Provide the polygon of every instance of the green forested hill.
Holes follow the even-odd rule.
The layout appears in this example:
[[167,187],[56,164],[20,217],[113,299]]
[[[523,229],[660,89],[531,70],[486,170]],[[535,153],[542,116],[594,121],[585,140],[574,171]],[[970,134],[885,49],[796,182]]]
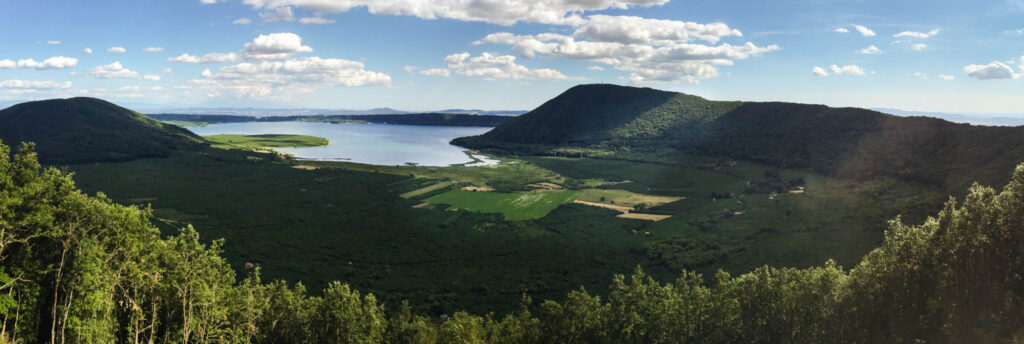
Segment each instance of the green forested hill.
[[205,144],[203,139],[186,130],[176,126],[162,123],[130,110],[99,99],[80,97],[67,99],[56,99],[23,103],[0,111],[0,140],[11,143],[34,142],[41,161],[48,164],[63,164],[106,161],[124,161],[147,157],[165,157],[178,150],[199,148]]
[[783,167],[800,168],[847,178],[862,179],[893,177],[936,185],[948,191],[965,189],[973,180],[989,184],[1004,184],[1009,176],[1003,173],[1024,159],[1024,127],[987,127],[953,123],[938,119],[921,117],[900,117],[858,108],[831,108],[827,106],[771,102],[764,103],[711,101],[695,96],[650,89],[601,84],[576,86],[530,112],[497,127],[484,135],[456,139],[453,144],[473,148],[484,148],[530,154],[575,154],[629,158],[669,158],[680,153],[725,156],[758,161]]

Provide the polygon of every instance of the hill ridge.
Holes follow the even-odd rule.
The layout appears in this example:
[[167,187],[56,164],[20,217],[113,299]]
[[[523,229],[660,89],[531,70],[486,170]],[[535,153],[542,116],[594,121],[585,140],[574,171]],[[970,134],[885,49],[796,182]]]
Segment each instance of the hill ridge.
[[823,105],[776,102],[713,101],[687,94],[652,89],[606,84],[588,84],[573,87],[535,109],[509,121],[482,135],[455,139],[451,143],[468,148],[494,150],[517,154],[597,156],[642,159],[688,154],[709,155],[757,161],[783,167],[806,169],[845,178],[860,179],[891,177],[937,185],[948,191],[962,190],[975,181],[993,185],[1005,184],[1009,177],[1008,171],[1024,159],[1024,127],[990,127],[956,123],[929,117],[901,117],[872,110],[851,107],[835,108]]
[[123,161],[151,157],[165,157],[176,151],[196,149],[206,145],[205,140],[185,129],[160,122],[133,111],[101,99],[86,97],[41,100],[17,104],[0,111],[0,141],[16,146],[23,142],[34,142],[40,161],[47,164],[67,164],[110,161]]

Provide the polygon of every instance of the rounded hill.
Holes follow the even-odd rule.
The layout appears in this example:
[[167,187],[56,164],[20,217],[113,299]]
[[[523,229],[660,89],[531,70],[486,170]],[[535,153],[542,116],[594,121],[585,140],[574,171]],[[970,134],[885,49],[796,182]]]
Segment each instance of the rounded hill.
[[152,157],[165,157],[177,151],[197,149],[206,146],[205,140],[183,128],[154,120],[136,112],[97,98],[80,97],[65,99],[54,99],[21,103],[0,111],[0,138],[4,143],[16,146],[23,142],[34,142],[40,161],[47,164],[67,164],[108,161],[122,161]]

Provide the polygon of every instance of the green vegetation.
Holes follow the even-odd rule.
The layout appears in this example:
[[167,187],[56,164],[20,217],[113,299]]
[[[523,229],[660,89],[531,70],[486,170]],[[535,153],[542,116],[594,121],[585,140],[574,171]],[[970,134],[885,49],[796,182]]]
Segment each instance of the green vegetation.
[[173,125],[159,122],[138,113],[99,99],[91,98],[69,98],[29,102],[15,105],[0,111],[0,140],[7,142],[33,142],[44,164],[63,164],[110,161],[124,161],[149,157],[166,157],[177,152],[199,149],[205,145],[205,141],[187,130]]
[[[503,317],[456,312],[445,320],[419,315],[408,303],[383,301],[338,282],[330,282],[318,296],[309,296],[305,286],[281,281],[263,283],[258,269],[239,282],[221,254],[223,241],[201,244],[198,233],[188,225],[165,239],[148,221],[149,210],[116,205],[102,195],[92,198],[77,191],[70,177],[51,167],[41,171],[30,145],[10,159],[0,159],[0,312],[1,342],[26,343],[70,342],[227,343],[721,343],[747,342],[762,343],[1016,342],[1024,339],[1024,283],[1019,276],[1024,269],[1024,165],[1019,166],[1003,192],[975,185],[961,204],[950,199],[938,215],[917,226],[906,225],[898,218],[890,223],[884,242],[848,271],[831,262],[807,269],[763,267],[734,277],[719,271],[710,285],[697,273],[685,271],[673,282],[661,283],[637,269],[629,279],[617,274],[603,297],[581,289],[568,293],[564,301],[543,301],[537,308],[524,296],[522,307]],[[550,246],[569,260],[577,247]],[[0,144],[0,156],[8,156],[8,148]],[[572,229],[585,232],[587,224]],[[458,278],[452,269],[446,277]],[[571,206],[556,211],[574,211]]]
[[514,116],[436,113],[417,113],[415,114],[362,115],[312,115],[256,117],[252,116],[217,115],[179,114],[149,114],[150,117],[163,121],[214,123],[251,122],[275,122],[292,121],[334,123],[377,123],[411,125],[451,126],[469,126],[492,127],[510,120]]
[[449,181],[432,184],[428,186],[407,192],[398,195],[403,198],[411,198],[420,196],[439,190],[450,187],[456,183]]
[[314,136],[302,135],[269,134],[255,135],[225,134],[204,136],[204,138],[212,142],[212,147],[230,149],[232,148],[253,149],[283,147],[308,147],[329,145],[329,139]]
[[988,127],[957,124],[934,118],[894,116],[859,108],[830,108],[826,106],[784,103],[720,102],[674,92],[602,84],[576,86],[528,113],[506,122],[483,135],[456,139],[453,143],[465,147],[520,154],[599,157],[663,162],[675,160],[680,155],[720,156],[761,162],[776,166],[808,170],[845,179],[861,181],[889,178],[937,186],[948,192],[963,192],[974,180],[989,184],[1004,184],[1008,179],[1004,171],[1012,169],[1024,155],[1024,127]]
[[586,189],[581,191],[577,199],[583,201],[613,204],[628,207],[633,207],[637,205],[655,206],[680,200],[680,197],[662,196],[640,194],[624,190],[614,189]]
[[449,205],[451,210],[463,210],[487,213],[503,213],[507,219],[512,220],[536,219],[544,216],[560,205],[571,202],[578,196],[579,191],[541,191],[508,193],[492,192],[478,192],[458,190],[453,190],[428,198],[424,201],[434,204],[442,204]]

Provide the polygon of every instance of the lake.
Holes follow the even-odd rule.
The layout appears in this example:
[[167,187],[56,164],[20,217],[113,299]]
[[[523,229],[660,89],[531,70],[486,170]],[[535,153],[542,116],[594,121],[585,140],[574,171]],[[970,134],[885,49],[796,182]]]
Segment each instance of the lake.
[[330,140],[330,145],[317,147],[275,148],[275,150],[294,155],[296,158],[312,160],[336,160],[378,165],[401,165],[407,163],[415,163],[422,166],[444,166],[467,163],[473,161],[467,155],[464,148],[448,144],[453,138],[483,134],[491,129],[486,127],[416,126],[408,125],[378,124],[343,124],[300,122],[245,122],[243,123],[224,123],[201,127],[186,127],[191,131],[202,136],[219,134],[244,134],[248,135],[271,134],[293,134],[323,137]]

